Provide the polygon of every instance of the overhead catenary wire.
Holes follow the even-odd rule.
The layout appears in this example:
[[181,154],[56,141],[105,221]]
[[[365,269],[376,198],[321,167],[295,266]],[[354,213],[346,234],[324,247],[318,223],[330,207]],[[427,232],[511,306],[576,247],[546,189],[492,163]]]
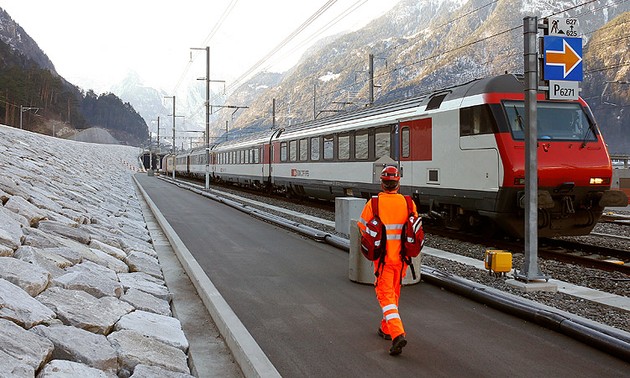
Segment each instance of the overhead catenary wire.
[[[213,28],[206,37],[201,44],[201,46],[208,44],[221,27],[228,17],[236,5],[239,0],[231,0],[231,1],[226,8]],[[175,86],[172,93],[176,93],[182,83],[187,76],[190,69],[192,63],[201,52],[197,51],[193,51],[191,54],[191,58],[186,65]]]
[[[444,56],[446,56],[454,52],[491,39],[510,32],[516,31],[521,29],[523,25],[519,25],[496,33],[487,37],[479,39],[446,51],[440,52],[404,65],[396,67],[392,69],[374,76],[374,80],[391,74],[397,71],[416,65],[422,64],[428,61]],[[576,9],[577,9],[598,1],[599,0],[590,0],[559,11],[558,11],[544,17],[544,18],[551,17]],[[320,94],[324,96],[333,94],[348,89],[356,84],[351,84]],[[493,1],[466,13],[470,15],[496,2],[497,1]],[[443,27],[451,24],[456,20],[462,17],[457,17],[439,26]],[[627,2],[629,0],[621,0],[612,5],[616,5]],[[367,84],[367,80],[363,81],[363,85]],[[595,12],[596,10],[591,11]]]
[[[432,54],[428,56],[410,63],[387,70],[375,75],[375,80],[398,71],[403,70],[412,66],[423,64],[427,61],[443,57],[476,44],[486,42],[492,39],[511,32],[520,31],[522,26],[520,25],[495,33],[491,35],[442,52]],[[490,6],[499,1],[491,1],[456,17],[442,24],[438,25],[440,27],[445,27],[453,24],[458,21]],[[556,16],[574,10],[586,7],[587,5],[595,3],[598,0],[591,0],[557,11],[545,17]],[[320,94],[322,96],[326,96],[348,90],[358,85],[365,85],[367,80],[361,82],[355,83],[337,88],[334,90]],[[592,9],[588,9],[580,13],[581,14],[592,12],[596,12],[607,7],[613,6],[627,2],[629,0],[622,0]],[[231,85],[230,89],[235,87],[239,81],[243,80],[254,71],[253,67],[240,77],[237,82]],[[281,49],[279,47],[268,54],[264,59],[268,60]],[[408,42],[394,47],[389,46],[389,49],[397,49],[414,41],[410,39]],[[282,105],[278,104],[278,110],[284,109]],[[617,65],[608,69],[624,66],[622,65]],[[487,60],[484,64],[488,63],[492,60]],[[295,102],[290,106],[295,106]],[[258,69],[261,66],[257,65]]]
[[234,81],[234,83],[228,86],[228,92],[237,87],[243,81],[247,78],[276,53],[285,46],[306,28],[316,20],[325,12],[336,3],[337,0],[329,0],[303,23],[287,37],[269,52],[266,56],[261,59]]

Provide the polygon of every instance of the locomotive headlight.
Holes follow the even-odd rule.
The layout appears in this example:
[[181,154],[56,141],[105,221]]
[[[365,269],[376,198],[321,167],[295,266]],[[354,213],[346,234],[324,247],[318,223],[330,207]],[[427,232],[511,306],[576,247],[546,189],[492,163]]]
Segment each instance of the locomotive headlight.
[[525,184],[525,178],[523,177],[515,177],[514,180],[514,185],[517,186],[524,186]]
[[591,178],[590,179],[590,184],[593,185],[606,185],[610,184],[610,178],[603,178],[597,177],[593,177]]

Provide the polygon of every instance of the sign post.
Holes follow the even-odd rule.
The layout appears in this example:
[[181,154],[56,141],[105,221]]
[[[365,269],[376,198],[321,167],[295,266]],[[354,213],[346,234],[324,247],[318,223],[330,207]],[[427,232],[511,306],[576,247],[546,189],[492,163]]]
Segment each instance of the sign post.
[[579,84],[583,79],[582,37],[578,37],[579,33],[579,23],[577,18],[569,18],[551,17],[547,19],[547,32],[543,39],[543,52],[544,56],[543,75],[543,79],[549,83],[548,99],[555,100],[577,100],[579,96]]

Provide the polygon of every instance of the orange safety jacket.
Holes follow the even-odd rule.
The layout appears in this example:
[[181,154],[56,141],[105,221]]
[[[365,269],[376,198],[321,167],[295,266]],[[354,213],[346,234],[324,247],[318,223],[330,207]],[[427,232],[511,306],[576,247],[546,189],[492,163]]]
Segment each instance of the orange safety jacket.
[[[401,254],[402,241],[401,243],[402,228],[408,217],[407,203],[403,195],[396,193],[381,192],[378,196],[378,214],[386,229],[386,239],[387,237],[386,249],[385,264],[398,264],[402,263]],[[358,223],[361,232],[365,232],[366,225],[373,217],[371,201],[368,201],[362,212],[360,221]],[[417,217],[417,211],[415,203],[413,203],[413,212]],[[376,269],[378,264],[374,264]]]

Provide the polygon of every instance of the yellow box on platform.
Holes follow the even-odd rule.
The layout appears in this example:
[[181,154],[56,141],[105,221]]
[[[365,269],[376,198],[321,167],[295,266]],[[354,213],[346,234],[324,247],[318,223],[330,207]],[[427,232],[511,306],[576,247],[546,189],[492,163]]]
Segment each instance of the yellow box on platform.
[[502,250],[486,250],[485,255],[484,264],[486,269],[487,269],[492,273],[506,273],[512,270],[512,253]]

